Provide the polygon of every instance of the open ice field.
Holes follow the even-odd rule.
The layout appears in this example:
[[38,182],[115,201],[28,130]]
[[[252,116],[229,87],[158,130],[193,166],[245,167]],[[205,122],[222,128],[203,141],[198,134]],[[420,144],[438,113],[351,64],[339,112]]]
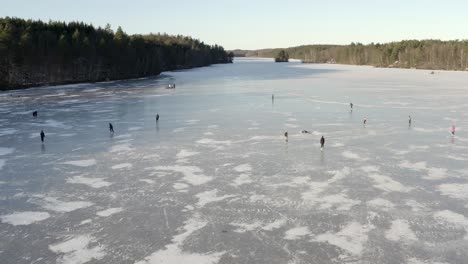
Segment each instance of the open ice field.
[[[171,72],[154,79],[40,88],[0,93],[0,263],[6,263],[383,263],[468,263],[468,117],[468,73],[423,71],[331,65],[276,64],[267,60],[240,59],[231,65],[221,65],[179,72]],[[318,149],[321,134],[327,138],[324,151]],[[108,122],[114,123],[115,135],[109,136]],[[46,135],[45,145],[40,143],[39,133],[43,129]],[[456,137],[449,135],[452,123],[457,126]],[[175,91],[164,88],[168,83],[177,83]],[[285,131],[289,132],[289,143],[281,136]],[[413,117],[413,125],[408,127],[408,115]],[[365,128],[361,122],[366,116],[369,122]],[[159,123],[154,122],[156,112],[161,116]],[[351,100],[354,104],[354,112],[348,111]],[[34,110],[40,111],[37,118],[31,117]],[[302,129],[309,130],[312,134],[300,134]]]

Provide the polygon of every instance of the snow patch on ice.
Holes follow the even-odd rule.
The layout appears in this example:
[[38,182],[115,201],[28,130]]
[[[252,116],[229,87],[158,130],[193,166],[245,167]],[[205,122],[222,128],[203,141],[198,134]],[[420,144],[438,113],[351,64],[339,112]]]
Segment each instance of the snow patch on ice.
[[130,169],[134,166],[130,163],[120,163],[122,164],[118,164],[111,167],[111,168],[115,170],[124,169]]
[[192,125],[196,124],[201,120],[193,119],[191,120],[187,120],[185,121],[187,125]]
[[14,212],[11,214],[5,215],[1,215],[0,218],[1,221],[15,226],[20,225],[30,225],[30,224],[44,220],[50,217],[50,214],[46,212],[40,212],[27,211],[23,212]]
[[336,233],[329,232],[322,234],[318,235],[311,240],[314,242],[326,242],[330,244],[338,247],[350,253],[355,256],[360,256],[363,251],[368,239],[368,232],[375,227],[371,225],[362,225],[357,222],[351,222],[346,225],[343,229]]
[[394,209],[395,206],[396,205],[391,202],[387,200],[381,198],[377,198],[367,202],[367,205],[381,210],[386,211],[393,209]]
[[239,186],[245,184],[251,183],[253,182],[251,178],[250,179],[250,175],[246,174],[241,174],[235,179],[233,185],[235,186]]
[[425,171],[428,173],[422,177],[423,179],[430,180],[438,180],[443,179],[447,177],[447,171],[449,171],[445,168],[427,167],[427,163],[425,162],[421,162],[411,163],[408,161],[402,161],[399,165],[399,167],[404,168],[410,169],[418,172]]
[[218,202],[228,198],[235,197],[235,195],[229,195],[217,196],[217,194],[218,190],[216,189],[212,189],[214,190],[202,192],[195,195],[199,200],[197,203],[198,208],[199,207],[202,207],[209,203]]
[[141,179],[138,181],[144,182],[149,184],[153,184],[156,182],[154,180],[148,179]]
[[81,221],[79,225],[82,225],[87,224],[92,222],[92,220],[90,219],[86,219],[82,221]]
[[15,148],[10,148],[0,147],[0,156],[7,155],[13,153],[15,150]]
[[461,214],[459,214],[449,210],[442,210],[444,211],[439,211],[433,214],[433,217],[437,220],[442,221],[458,226],[463,227],[465,230],[465,235],[464,239],[468,241],[468,218]]
[[315,200],[320,203],[319,208],[322,209],[329,209],[333,207],[337,210],[339,211],[343,211],[350,210],[352,207],[361,203],[361,201],[357,200],[350,199],[345,193],[341,193],[337,194],[329,195],[318,198],[320,199]]
[[[330,171],[329,173],[333,174],[334,176],[326,181],[322,182],[307,182],[309,189],[301,194],[302,199],[306,201],[308,205],[313,205],[319,203],[323,203],[323,208],[329,208],[336,204],[341,210],[360,202],[353,200],[347,198],[346,194],[340,194],[329,197],[320,197],[319,195],[323,192],[332,184],[344,178],[350,174],[350,170],[347,166],[342,169],[337,171]],[[344,202],[343,206],[338,206],[341,202]],[[305,179],[299,179],[299,182],[307,180]],[[329,201],[325,200],[328,198],[332,200]]]
[[183,179],[190,184],[195,185],[201,185],[206,183],[212,180],[213,178],[214,177],[204,175],[202,174],[203,170],[202,171],[199,167],[193,166],[182,166],[177,165],[173,166],[157,166],[152,168],[152,169],[162,171],[172,171],[176,172],[181,173],[184,175]]
[[184,242],[190,235],[206,226],[208,222],[202,220],[196,216],[186,221],[181,229],[185,231],[184,232],[173,237],[172,244],[167,245],[165,248],[157,251],[148,256],[143,260],[137,262],[134,264],[166,264],[185,263],[208,264],[213,264],[217,263],[225,252],[218,252],[198,253],[184,252],[182,248]]
[[464,184],[454,183],[452,184],[442,184],[438,186],[438,190],[441,194],[449,197],[455,199],[464,200],[468,200],[468,184]]
[[197,155],[201,152],[190,151],[185,149],[183,149],[175,156],[179,159],[190,157],[196,155]]
[[441,262],[429,260],[429,261],[419,259],[415,258],[410,258],[407,260],[407,264],[450,264],[446,262]]
[[369,178],[373,179],[375,183],[374,187],[382,190],[386,192],[409,192],[414,189],[410,187],[407,187],[387,176],[376,174],[371,174],[370,173]]
[[107,217],[109,216],[123,211],[123,208],[119,208],[121,207],[117,208],[111,208],[97,212],[96,215],[100,216],[101,217]]
[[129,143],[125,143],[123,144],[119,144],[115,145],[110,148],[109,152],[114,153],[120,153],[132,151],[133,149]]
[[370,165],[366,166],[362,166],[361,169],[365,172],[370,173],[375,172],[379,172],[380,170],[381,169],[377,166]]
[[349,151],[344,151],[343,153],[342,151],[342,156],[348,159],[355,160],[362,160],[360,161],[366,160],[357,154],[353,152]]
[[86,235],[79,235],[60,243],[49,245],[49,249],[53,252],[60,255],[57,260],[57,263],[70,264],[80,264],[88,262],[94,259],[99,260],[103,258],[106,254],[104,248],[99,245],[92,247],[89,245],[96,242],[92,236]]
[[234,168],[235,171],[240,172],[249,172],[253,169],[252,168],[250,164],[243,164],[239,165],[235,167]]
[[287,219],[286,219],[282,218],[284,219],[279,219],[273,222],[267,224],[262,227],[263,230],[267,231],[271,231],[275,229],[279,229],[280,228],[287,223]]
[[71,178],[69,178],[65,181],[68,183],[75,184],[83,184],[89,186],[93,188],[101,188],[110,186],[112,183],[105,181],[104,178],[90,178],[82,176],[75,176]]
[[84,201],[77,201],[67,202],[61,201],[54,197],[47,197],[35,196],[35,198],[33,198],[32,202],[37,204],[43,208],[49,210],[59,212],[70,212],[79,209],[88,207],[93,205],[93,203],[92,202]]
[[188,188],[190,186],[184,183],[174,183],[173,186],[174,189],[179,190],[183,190]]
[[212,139],[207,138],[203,138],[203,139],[198,140],[195,142],[199,144],[214,145],[231,145],[232,143],[232,141],[228,140],[223,141],[219,141]]
[[96,160],[94,159],[88,159],[86,160],[78,160],[63,162],[63,164],[76,166],[81,167],[87,167],[92,166],[96,164]]
[[399,165],[399,167],[404,168],[405,168],[417,171],[426,170],[427,168],[427,163],[425,162],[421,162],[411,163],[408,161],[402,161]]
[[285,124],[285,127],[293,128],[297,128],[300,126],[293,124]]
[[397,220],[393,220],[390,229],[385,232],[385,237],[389,240],[394,241],[398,241],[409,242],[416,241],[418,240],[415,234],[411,229],[409,224],[407,220],[401,219],[395,219]]
[[297,227],[287,230],[285,233],[284,239],[289,240],[297,240],[302,238],[311,234],[311,233],[308,227],[307,227],[301,226],[303,227]]
[[239,227],[233,231],[235,232],[240,233],[248,232],[246,231],[252,231],[261,228],[263,224],[261,221],[256,221],[252,223],[231,223],[229,224],[237,227]]
[[3,128],[5,129],[0,129],[0,136],[11,135],[17,132],[17,130],[10,128]]

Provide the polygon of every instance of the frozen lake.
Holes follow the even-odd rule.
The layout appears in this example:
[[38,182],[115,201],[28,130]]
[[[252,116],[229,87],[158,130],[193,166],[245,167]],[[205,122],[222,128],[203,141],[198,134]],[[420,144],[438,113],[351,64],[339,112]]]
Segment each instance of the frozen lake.
[[[0,263],[380,263],[468,263],[468,104],[468,73],[391,69],[336,65],[303,65],[297,62],[278,64],[262,59],[237,59],[235,63],[164,74],[158,78],[95,84],[85,84],[0,92]],[[319,141],[322,135],[326,137],[325,151],[320,151]],[[45,143],[41,145],[39,133],[43,129],[46,135]],[[108,130],[109,121],[114,125],[115,134],[111,137]],[[453,138],[449,129],[454,123],[458,129]],[[164,89],[168,83],[176,83],[177,89]],[[39,110],[38,118],[31,117],[33,110]],[[289,132],[288,143],[282,136],[285,131]],[[408,115],[412,116],[412,126],[408,127]],[[354,111],[350,112],[349,102],[354,102]],[[308,130],[312,134],[302,134],[300,130]],[[162,117],[155,123],[155,113]],[[365,128],[362,121],[369,120]]]

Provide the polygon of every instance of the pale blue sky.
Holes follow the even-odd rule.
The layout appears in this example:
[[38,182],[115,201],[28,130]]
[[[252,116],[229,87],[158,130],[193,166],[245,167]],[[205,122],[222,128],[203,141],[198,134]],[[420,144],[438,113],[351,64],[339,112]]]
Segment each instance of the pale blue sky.
[[187,35],[197,38],[209,44],[219,44],[228,49],[238,48],[249,49],[276,47],[286,47],[307,44],[348,44],[352,42],[386,42],[407,39],[468,39],[468,1],[460,0],[390,0],[288,0],[239,0],[235,1],[207,0],[142,0],[138,1],[120,0],[0,0],[0,17],[9,16],[46,20],[81,21],[104,27],[106,23],[110,23],[114,29],[119,25],[128,33],[139,33],[162,32]]

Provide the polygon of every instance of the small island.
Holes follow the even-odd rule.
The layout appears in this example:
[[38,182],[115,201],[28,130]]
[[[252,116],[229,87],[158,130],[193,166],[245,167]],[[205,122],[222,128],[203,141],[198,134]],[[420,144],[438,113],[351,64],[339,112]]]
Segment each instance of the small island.
[[288,62],[289,60],[289,54],[284,50],[280,50],[276,56],[275,58],[275,62]]

